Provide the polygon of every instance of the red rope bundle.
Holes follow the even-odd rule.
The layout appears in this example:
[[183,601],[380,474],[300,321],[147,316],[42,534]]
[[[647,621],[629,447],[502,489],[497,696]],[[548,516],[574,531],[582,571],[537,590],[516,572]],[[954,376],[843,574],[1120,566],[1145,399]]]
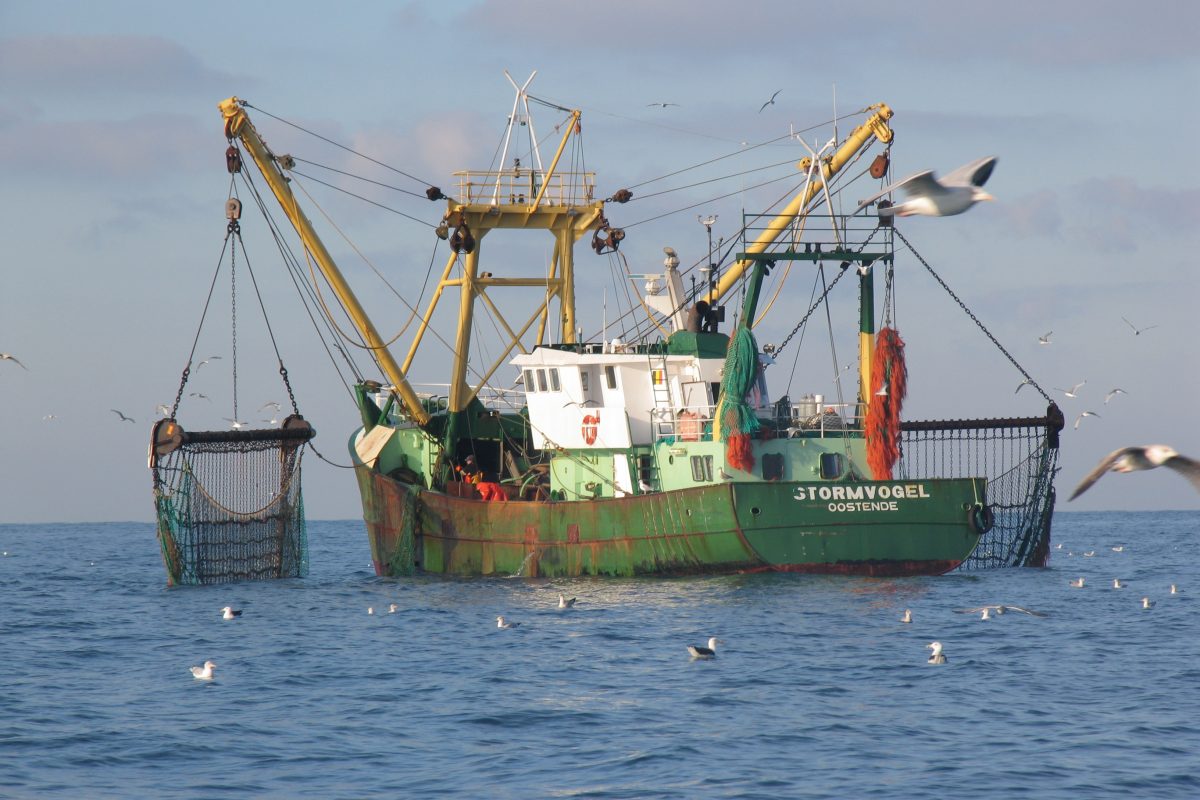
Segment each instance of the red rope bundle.
[[753,470],[756,461],[752,448],[750,435],[743,433],[733,433],[728,436],[726,443],[726,460],[733,468],[749,471]]
[[[900,413],[907,388],[907,373],[904,357],[904,343],[895,329],[884,327],[878,333],[872,368],[872,391],[866,415],[867,461],[875,480],[887,480],[892,478],[892,468],[899,458]],[[879,391],[886,386],[886,394]]]

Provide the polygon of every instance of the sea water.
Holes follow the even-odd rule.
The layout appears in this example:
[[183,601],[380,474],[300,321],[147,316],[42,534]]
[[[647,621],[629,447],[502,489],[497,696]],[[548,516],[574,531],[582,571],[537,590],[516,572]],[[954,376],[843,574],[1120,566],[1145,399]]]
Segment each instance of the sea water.
[[[451,797],[455,798],[1118,797],[1200,797],[1200,513],[1058,513],[1049,568],[993,570],[908,579],[759,575],[677,579],[376,578],[361,521],[309,522],[312,571],[307,579],[168,589],[151,524],[0,525],[0,696],[0,798]],[[1007,603],[1047,614],[1040,618],[1012,612],[987,620],[956,610]],[[722,638],[712,661],[690,660],[686,647]],[[197,681],[188,670],[208,659],[218,662],[215,681]],[[942,641],[949,663],[930,666],[928,643]],[[580,598],[574,610],[557,610],[558,593]],[[226,604],[245,611],[236,621],[221,620]],[[521,626],[499,631],[494,618],[501,614]]]

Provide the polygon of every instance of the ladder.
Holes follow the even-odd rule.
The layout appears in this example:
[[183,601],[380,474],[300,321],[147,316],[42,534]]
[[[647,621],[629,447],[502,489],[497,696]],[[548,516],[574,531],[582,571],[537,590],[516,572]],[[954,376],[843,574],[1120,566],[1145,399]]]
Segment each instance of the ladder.
[[667,366],[667,358],[665,353],[649,354],[650,377],[654,407],[651,412],[653,432],[656,439],[676,435],[676,424],[670,389],[670,379]]

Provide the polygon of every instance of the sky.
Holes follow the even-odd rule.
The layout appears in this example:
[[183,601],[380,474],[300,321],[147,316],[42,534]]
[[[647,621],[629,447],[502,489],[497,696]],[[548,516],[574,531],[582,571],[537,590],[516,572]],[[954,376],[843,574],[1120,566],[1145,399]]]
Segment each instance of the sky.
[[[599,194],[633,186],[634,202],[608,206],[609,219],[628,233],[621,249],[634,273],[660,270],[663,246],[674,246],[686,266],[705,260],[709,243],[697,214],[717,214],[713,238],[735,241],[743,213],[764,211],[795,183],[793,163],[811,146],[851,130],[865,106],[882,102],[894,109],[893,177],[931,168],[941,174],[983,155],[1000,158],[986,188],[997,198],[954,218],[901,220],[900,229],[1001,345],[1062,407],[1067,419],[1057,483],[1060,510],[1200,509],[1200,494],[1168,470],[1107,477],[1074,503],[1064,502],[1071,489],[1105,454],[1124,445],[1162,442],[1200,458],[1193,316],[1200,293],[1194,254],[1200,246],[1200,193],[1195,181],[1200,5],[1174,2],[861,2],[853,4],[613,0],[600,6],[533,0],[329,4],[268,2],[228,5],[8,0],[0,5],[0,221],[6,252],[0,263],[0,349],[22,362],[0,361],[0,522],[151,520],[154,508],[145,456],[156,405],[173,401],[195,340],[196,360],[219,355],[190,376],[178,417],[186,429],[223,428],[237,390],[240,417],[254,419],[266,401],[287,402],[269,339],[274,332],[301,411],[315,425],[322,456],[304,458],[305,503],[311,518],[357,518],[360,508],[345,446],[358,414],[300,304],[261,216],[246,203],[241,232],[270,329],[241,271],[234,338],[224,207],[230,188],[218,102],[234,94],[254,104],[250,117],[275,151],[375,179],[371,188],[315,166],[305,172],[369,198],[371,204],[306,181],[321,209],[342,226],[325,239],[386,337],[404,329],[397,346],[402,358],[411,335],[409,303],[428,301],[427,274],[445,264],[432,232],[445,206],[416,198],[430,184],[454,188],[453,170],[491,167],[514,99],[505,70],[541,100],[582,111],[582,166],[596,173]],[[1022,375],[903,249],[896,262],[896,325],[908,345],[907,419],[1041,416],[1046,402],[1028,387],[1017,393]],[[834,301],[835,333],[813,327],[767,375],[774,394],[832,393],[833,365],[854,360],[853,290]],[[593,256],[584,240],[577,251],[582,327],[611,336],[624,286],[612,259]],[[760,343],[782,341],[806,308],[816,275],[811,266],[790,275],[771,314],[756,330]],[[497,275],[544,270],[549,242],[503,241],[494,233]],[[446,348],[435,341],[410,370],[416,384],[446,381]],[[545,159],[553,153],[563,112],[534,104],[534,122]],[[409,175],[376,167],[301,131],[317,134]],[[845,189],[849,200],[872,192],[861,182]],[[434,325],[447,336],[454,321],[440,315]],[[1075,399],[1058,391],[1084,382]],[[199,323],[216,272],[210,311]]]

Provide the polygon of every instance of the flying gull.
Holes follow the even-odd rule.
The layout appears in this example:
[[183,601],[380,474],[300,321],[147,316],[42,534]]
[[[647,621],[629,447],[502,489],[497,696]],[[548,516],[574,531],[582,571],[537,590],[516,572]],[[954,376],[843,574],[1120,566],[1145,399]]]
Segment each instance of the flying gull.
[[679,106],[679,104],[670,102],[653,102],[648,104],[647,103],[647,107],[660,107],[665,109],[670,106]]
[[564,609],[573,608],[577,602],[577,598],[566,599],[564,595],[560,593],[559,596],[558,609]]
[[1091,411],[1085,411],[1079,414],[1074,424],[1074,429],[1078,429],[1080,425],[1082,420],[1086,417],[1093,416],[1098,418],[1101,416],[1096,413]]
[[243,612],[242,610],[234,609],[229,606],[227,606],[222,609],[222,618],[225,620],[232,620],[241,616]]
[[1076,384],[1070,389],[1063,389],[1055,387],[1057,391],[1061,391],[1069,398],[1076,398],[1079,389],[1086,384],[1086,380],[1077,384]]
[[15,363],[20,366],[27,371],[29,371],[27,367],[20,361],[16,357],[9,353],[0,353],[0,360],[7,361],[11,361]]
[[129,417],[120,411],[116,409],[110,409],[113,413],[117,414],[121,421],[126,421],[131,423],[135,423],[134,419]]
[[1107,405],[1112,398],[1113,397],[1118,394],[1127,394],[1127,392],[1120,388],[1114,388],[1107,393],[1105,397],[1104,403]]
[[932,651],[927,663],[934,664],[943,664],[947,663],[947,659],[943,652],[943,646],[939,641],[935,641],[926,646]]
[[711,659],[715,657],[716,644],[723,641],[715,637],[709,637],[707,647],[696,645],[688,645],[687,650],[693,659]]
[[497,616],[497,628],[502,629],[512,629],[520,626],[521,622],[507,622],[503,616]]
[[1127,319],[1122,316],[1123,321],[1133,330],[1135,336],[1138,335],[1147,330],[1158,327],[1158,325],[1151,325],[1140,329]]
[[1038,338],[1039,345],[1048,345],[1052,343],[1050,338],[1053,332],[1054,331],[1050,331]]
[[1012,611],[1034,616],[1045,617],[1046,613],[1031,610],[1021,607],[1006,605],[990,605],[976,608],[956,610],[956,613],[976,613],[985,612],[990,610],[998,616],[1002,615],[1007,612]]
[[1033,381],[1027,377],[1019,383],[1014,393],[1014,394],[1018,393],[1024,386],[1028,385],[1032,385]]
[[231,423],[231,428],[235,430],[247,427],[249,423],[231,418],[222,418]]
[[275,401],[268,401],[258,408],[259,412],[269,407],[273,408],[277,412],[281,410],[281,404]]
[[769,105],[775,104],[775,100],[777,96],[781,93],[782,89],[776,91],[769,100],[762,104],[759,110],[759,114]]
[[197,371],[203,366],[208,363],[212,360],[220,360],[221,356],[217,355],[213,355],[206,359],[201,360],[196,366]]
[[972,162],[955,170],[939,181],[931,170],[920,172],[890,185],[871,197],[859,203],[855,213],[880,198],[898,189],[902,189],[906,196],[905,200],[892,206],[878,209],[879,215],[907,216],[911,215],[948,216],[962,213],[979,201],[995,199],[981,188],[992,172],[996,162],[996,157],[986,157]]
[[214,668],[218,665],[214,662],[209,660],[204,663],[203,667],[197,666],[190,667],[190,670],[195,679],[210,681],[214,679]]
[[1200,462],[1181,455],[1169,446],[1160,444],[1145,446],[1134,446],[1122,448],[1111,453],[1101,461],[1097,467],[1080,482],[1068,500],[1073,500],[1089,488],[1108,471],[1123,473],[1151,469],[1165,465],[1188,479],[1196,489],[1200,492]]

